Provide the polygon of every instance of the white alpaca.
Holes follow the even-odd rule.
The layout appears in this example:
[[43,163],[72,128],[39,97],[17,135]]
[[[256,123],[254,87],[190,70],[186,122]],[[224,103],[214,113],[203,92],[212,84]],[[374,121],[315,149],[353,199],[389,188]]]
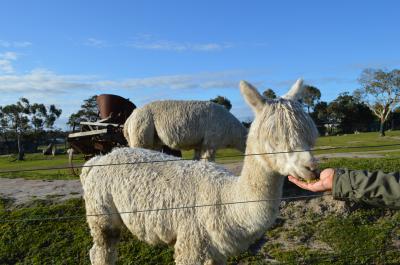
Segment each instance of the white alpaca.
[[246,128],[224,107],[218,104],[207,101],[180,101],[168,100],[153,102],[135,110],[126,121],[124,127],[124,135],[127,140],[130,147],[138,147],[152,149],[160,149],[162,145],[166,145],[171,148],[181,150],[195,149],[194,159],[204,158],[214,162],[215,158],[216,149],[229,147],[238,149],[244,153],[247,133]]
[[[182,265],[201,264],[225,264],[228,257],[239,253],[247,249],[249,245],[262,236],[274,222],[278,213],[284,178],[288,174],[308,179],[317,165],[312,155],[309,151],[301,152],[281,153],[273,155],[246,156],[241,176],[236,176],[214,163],[194,161],[168,161],[161,163],[139,163],[145,161],[168,160],[173,157],[158,152],[137,148],[120,148],[106,155],[93,158],[84,165],[131,163],[117,166],[97,167],[84,168],[81,175],[87,214],[105,214],[87,217],[94,243],[90,251],[91,264],[114,264],[117,256],[116,247],[120,234],[120,229],[124,225],[141,240],[150,244],[165,243],[174,245],[174,257],[176,264]],[[317,130],[311,118],[303,111],[302,106],[294,100],[300,95],[302,86],[301,81],[297,82],[284,98],[267,102],[250,84],[241,81],[241,91],[244,97],[255,113],[255,119],[251,126],[247,142],[246,154],[256,154],[279,151],[308,150],[313,146],[317,135]],[[157,209],[216,204],[216,206],[130,213],[122,213],[150,209]],[[227,202],[256,201],[265,201],[239,204],[217,205]]]

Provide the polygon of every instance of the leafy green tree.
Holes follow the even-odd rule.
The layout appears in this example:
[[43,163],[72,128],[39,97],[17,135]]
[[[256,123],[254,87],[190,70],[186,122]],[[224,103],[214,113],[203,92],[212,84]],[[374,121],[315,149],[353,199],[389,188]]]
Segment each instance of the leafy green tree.
[[266,89],[263,93],[263,96],[268,99],[276,99],[277,97],[275,91],[270,88]]
[[40,131],[46,128],[52,129],[57,118],[59,118],[62,112],[62,110],[55,107],[57,106],[53,105],[50,105],[47,109],[44,104],[42,104],[35,103],[30,106],[31,122],[32,125],[35,131],[35,132]]
[[6,148],[8,148],[5,150],[8,150],[10,148],[8,138],[8,123],[5,115],[3,111],[3,107],[1,105],[0,107],[0,134],[2,139],[4,139],[4,143]]
[[385,137],[385,129],[384,125],[392,110],[399,105],[400,97],[400,70],[396,69],[391,71],[387,71],[380,69],[365,69],[358,80],[362,87],[362,88],[356,91],[357,96],[364,101],[378,118],[380,122],[380,135]]
[[374,116],[372,112],[367,105],[360,101],[355,97],[346,92],[341,94],[334,100],[328,104],[327,110],[327,114],[328,122],[333,124],[337,124],[340,131],[344,133],[352,133],[357,130],[358,131],[367,131],[371,125],[374,121]]
[[310,109],[314,107],[316,103],[318,103],[321,97],[321,93],[319,89],[313,86],[309,85],[305,85],[304,90],[304,92],[302,102],[306,107],[307,108],[307,112],[310,113]]
[[328,106],[327,102],[323,101],[321,101],[314,105],[314,110],[310,115],[314,121],[317,127],[320,134],[320,135],[324,135],[326,131],[325,123],[326,125],[328,122]]
[[232,105],[229,99],[225,97],[221,96],[217,96],[216,98],[210,100],[210,101],[224,106],[225,107],[229,110],[232,108]]
[[94,95],[86,99],[85,98],[83,105],[82,103],[81,108],[78,112],[71,114],[67,123],[69,126],[73,127],[83,121],[91,121],[93,122],[97,120],[99,116],[98,113],[97,100],[96,102],[97,96],[98,95]]

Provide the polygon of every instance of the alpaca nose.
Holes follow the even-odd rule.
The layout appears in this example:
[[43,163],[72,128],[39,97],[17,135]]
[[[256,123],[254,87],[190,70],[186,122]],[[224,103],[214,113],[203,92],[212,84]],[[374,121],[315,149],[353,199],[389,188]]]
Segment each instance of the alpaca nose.
[[306,167],[308,170],[313,172],[316,171],[317,167],[318,169],[318,164],[317,160],[313,159],[314,160],[310,161]]

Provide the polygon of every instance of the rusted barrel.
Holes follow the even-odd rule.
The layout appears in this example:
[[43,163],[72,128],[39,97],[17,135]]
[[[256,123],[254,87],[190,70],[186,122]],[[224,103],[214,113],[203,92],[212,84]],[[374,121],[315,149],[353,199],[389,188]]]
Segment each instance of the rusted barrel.
[[96,99],[101,119],[105,119],[110,117],[109,122],[115,122],[113,123],[123,124],[133,111],[137,107],[130,101],[122,97],[117,95],[107,94],[100,94]]

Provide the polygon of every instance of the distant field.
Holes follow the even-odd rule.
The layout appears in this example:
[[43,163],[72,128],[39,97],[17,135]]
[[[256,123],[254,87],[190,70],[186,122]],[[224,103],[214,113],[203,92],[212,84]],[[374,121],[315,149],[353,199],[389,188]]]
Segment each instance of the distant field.
[[[317,154],[333,153],[352,152],[360,152],[364,153],[372,151],[393,150],[398,150],[400,154],[400,131],[387,131],[385,137],[380,137],[377,132],[372,132],[356,134],[350,134],[338,136],[320,137],[318,138],[316,148],[320,148],[339,147],[344,146],[348,147],[363,146],[369,146],[388,145],[399,144],[399,146],[385,147],[363,148],[348,148],[314,152]],[[388,153],[389,156],[393,156],[395,153]]]
[[[63,168],[68,167],[68,158],[66,154],[61,154],[54,156],[44,156],[40,153],[35,154],[26,154],[24,161],[20,161],[16,160],[15,156],[0,156],[0,171],[6,171],[30,169],[43,168],[54,168],[61,167]],[[28,179],[74,179],[77,177],[70,173],[70,169],[54,169],[50,170],[38,170],[25,172],[5,173],[0,173],[0,177],[14,178],[18,177],[22,177]],[[83,158],[81,156],[77,156],[75,162],[76,164],[80,164],[84,162]]]
[[[400,144],[400,131],[388,131],[386,137],[380,137],[377,132],[354,134],[338,136],[320,137],[315,148],[348,147],[385,145]],[[331,159],[324,161],[324,165],[331,163],[350,166],[355,165],[376,164],[379,169],[379,165],[397,163],[396,158],[400,157],[400,145],[398,146],[393,146],[366,148],[346,148],[331,150],[324,150],[313,152],[317,154],[342,153],[351,152],[364,154],[378,152],[386,157],[383,159],[352,159],[348,158],[344,159]],[[50,167],[68,167],[68,162],[67,155],[63,154],[52,156],[44,156],[40,153],[36,154],[26,154],[26,161],[17,161],[14,156],[0,156],[0,171]],[[71,174],[69,169],[52,169],[54,170],[7,173],[0,173],[0,177],[6,177],[10,178],[21,177],[29,179],[75,179],[76,177]],[[243,154],[234,149],[222,149],[217,151],[216,162],[221,164],[243,161]],[[183,151],[183,159],[191,159],[193,156],[193,151]],[[78,165],[84,162],[81,156],[77,156],[74,164]],[[386,158],[394,161],[386,160]]]

